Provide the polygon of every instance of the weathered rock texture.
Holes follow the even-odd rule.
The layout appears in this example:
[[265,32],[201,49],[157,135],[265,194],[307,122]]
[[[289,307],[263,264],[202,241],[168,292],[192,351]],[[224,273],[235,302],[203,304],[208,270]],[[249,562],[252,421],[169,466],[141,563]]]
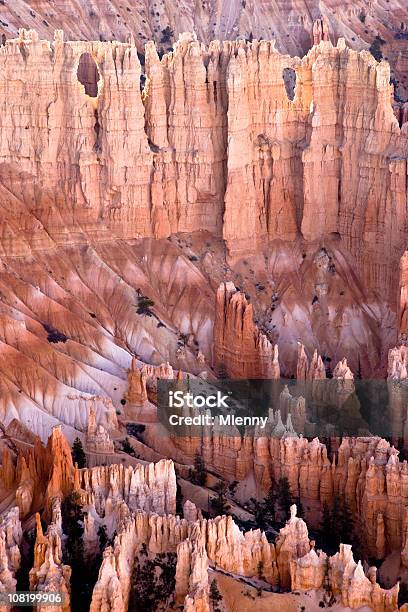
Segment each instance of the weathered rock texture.
[[48,592],[61,593],[63,600],[62,605],[48,606],[38,606],[38,609],[42,609],[51,608],[52,612],[70,612],[71,608],[70,603],[70,587],[71,567],[62,563],[62,547],[61,538],[62,534],[61,521],[61,509],[59,500],[55,500],[53,504],[52,513],[52,519],[44,536],[39,513],[36,514],[36,538],[34,546],[34,564],[29,574],[30,584],[30,590],[44,592]]
[[112,454],[114,451],[114,444],[109,435],[109,432],[101,425],[97,425],[96,418],[96,411],[92,405],[89,411],[88,424],[86,435],[86,450],[89,452],[101,454]]
[[276,379],[280,377],[280,371],[278,357],[278,347],[272,345],[266,336],[258,329],[253,320],[253,308],[242,292],[237,291],[232,282],[221,284],[217,292],[214,334],[215,367],[217,372],[221,371],[231,379],[254,378]]
[[77,471],[78,479],[75,486],[84,490],[87,503],[94,503],[98,511],[102,515],[107,499],[116,502],[123,500],[131,510],[139,509],[149,511],[153,511],[159,514],[175,514],[176,492],[176,482],[173,461],[163,459],[155,464],[139,465],[134,467],[121,464],[115,464],[108,466],[99,466],[92,468]]
[[[62,525],[60,500],[74,489],[84,509],[84,548],[89,556],[99,551],[97,531],[100,526],[105,526],[110,537],[116,530],[113,546],[106,549],[93,594],[91,610],[126,611],[129,599],[133,564],[143,546],[147,555],[177,552],[175,597],[185,610],[208,610],[208,567],[257,580],[261,566],[264,579],[274,587],[306,590],[327,588],[341,598],[342,605],[355,608],[366,604],[378,612],[395,610],[399,585],[387,591],[379,587],[372,568],[365,574],[361,565],[354,562],[350,547],[342,546],[338,554],[329,558],[320,551],[315,551],[304,520],[296,517],[296,507],[292,505],[290,518],[273,545],[260,530],[242,533],[231,516],[202,519],[194,505],[186,502],[185,519],[175,515],[176,487],[174,463],[167,459],[154,464],[132,466],[114,465],[73,471],[71,457],[66,453],[67,444],[58,428],[54,430],[46,450],[38,441],[34,460],[28,455],[27,472],[35,465],[38,471],[53,448],[52,467],[43,467],[50,481],[44,485],[49,523],[45,536],[38,513],[33,567],[30,572],[30,587],[34,589],[64,592],[64,604],[54,609],[59,612],[69,610],[69,588],[70,568],[62,563]],[[389,550],[401,549],[403,563],[405,558],[407,523],[403,481],[407,464],[399,465],[395,452],[386,441],[371,438],[343,441],[338,451],[336,461],[329,462],[325,447],[317,441],[289,437],[270,441],[271,462],[267,464],[271,477],[287,476],[293,494],[301,498],[306,512],[315,518],[321,503],[329,503],[337,495],[348,503],[353,512],[361,516],[360,535],[364,535],[368,557],[382,558]],[[2,582],[5,588],[15,588],[14,572],[20,564],[19,549],[21,530],[17,507],[0,524],[0,549],[3,569]]]
[[[376,64],[371,56],[323,41],[301,59],[278,54],[271,43],[214,42],[207,48],[187,34],[160,60],[152,43],[146,48],[146,84],[142,93],[139,84],[141,68],[133,42],[65,42],[60,31],[52,42],[39,40],[35,32],[22,31],[19,37],[0,47],[1,82],[0,193],[1,198],[0,267],[0,421],[7,427],[17,419],[45,442],[52,426],[61,423],[69,440],[86,431],[89,406],[94,403],[97,423],[110,432],[117,428],[117,413],[138,416],[126,393],[140,402],[137,387],[128,389],[127,377],[134,354],[141,370],[143,363],[208,374],[214,362],[213,335],[215,294],[220,283],[230,279],[251,297],[251,308],[242,301],[242,313],[253,309],[254,323],[247,319],[242,345],[251,361],[261,356],[262,366],[245,366],[229,336],[237,332],[232,321],[217,322],[217,335],[226,333],[222,348],[233,369],[258,375],[296,372],[296,340],[301,339],[310,360],[315,347],[335,363],[344,357],[355,373],[360,362],[363,375],[384,374],[384,354],[397,341],[398,262],[405,249],[407,126],[400,129],[391,109],[391,93],[386,64]],[[295,100],[288,99],[282,73],[286,67],[297,72]],[[148,312],[140,313],[140,295],[155,303]],[[237,267],[227,266],[223,235],[234,261]],[[187,232],[189,237],[170,236],[174,232]],[[276,361],[275,344],[279,345],[279,370]],[[326,187],[318,190],[323,175]]]
[[376,582],[372,567],[369,572],[370,578],[366,577],[360,564],[354,562],[350,547],[342,546],[338,554],[328,559],[321,551],[315,552],[304,521],[296,517],[296,507],[292,506],[290,519],[280,532],[275,545],[268,543],[266,537],[259,530],[243,534],[230,517],[219,517],[213,520],[203,520],[190,523],[175,517],[159,517],[138,511],[135,516],[126,520],[112,547],[106,550],[93,595],[91,610],[95,612],[104,605],[106,610],[126,610],[131,587],[129,577],[135,555],[143,544],[151,553],[177,552],[175,600],[179,604],[184,604],[184,610],[209,610],[208,599],[208,567],[255,579],[259,573],[259,567],[263,567],[263,579],[275,587],[305,590],[321,589],[323,585],[339,597],[342,605],[356,608],[362,605],[371,606],[377,612],[390,612],[397,607],[398,585],[388,591],[381,588]]
[[125,5],[117,0],[109,0],[89,6],[78,5],[72,0],[51,7],[46,3],[16,1],[15,10],[7,3],[2,7],[0,30],[3,36],[8,38],[17,34],[20,27],[29,27],[37,29],[42,38],[51,38],[54,28],[64,28],[69,39],[116,40],[127,41],[131,31],[141,53],[145,41],[154,39],[162,51],[168,49],[181,32],[194,30],[202,41],[208,42],[213,39],[258,38],[263,39],[276,38],[280,50],[295,55],[300,55],[322,40],[331,40],[336,42],[339,36],[345,36],[349,45],[355,49],[367,48],[374,42],[376,35],[380,36],[380,53],[391,59],[398,78],[397,89],[400,96],[404,95],[407,83],[404,72],[407,62],[406,38],[408,17],[406,4],[401,0],[394,0],[385,5],[376,0],[368,4],[363,0],[334,2],[312,0],[307,5],[285,1],[275,5],[252,2],[203,2],[198,5],[191,0],[187,0],[181,4],[166,0],[148,7],[132,0]]
[[400,261],[400,276],[399,289],[400,293],[399,308],[399,329],[400,339],[406,342],[408,339],[408,251],[405,251]]
[[[151,43],[146,50],[147,83],[142,98],[139,88],[140,66],[135,47],[129,43],[64,42],[59,30],[52,44],[38,40],[37,33],[22,31],[19,38],[0,48],[4,66],[3,97],[18,96],[28,112],[18,107],[5,116],[0,154],[4,170],[1,182],[13,198],[23,198],[26,207],[30,200],[22,185],[27,179],[42,186],[41,203],[36,204],[38,222],[15,237],[10,220],[6,234],[9,254],[26,253],[26,239],[45,248],[52,246],[48,233],[61,244],[78,239],[78,225],[100,241],[111,234],[124,238],[168,236],[171,232],[205,230],[225,237],[232,257],[252,252],[272,239],[292,240],[301,233],[307,241],[321,241],[335,233],[357,262],[357,268],[371,289],[395,288],[395,265],[405,246],[407,129],[400,130],[392,109],[392,94],[387,63],[378,64],[370,54],[349,49],[340,41],[337,47],[324,40],[302,59],[279,54],[271,43],[211,43],[208,50],[192,37],[182,36],[173,53],[160,59]],[[82,54],[88,53],[97,64],[100,77],[97,97],[87,96],[75,73]],[[297,75],[294,101],[288,98],[282,73],[285,68],[295,69]],[[49,217],[50,206],[60,206],[64,197],[65,207],[59,218]],[[24,88],[37,98],[34,107]],[[45,74],[49,87],[40,87]]]
[[[383,439],[372,437],[344,438],[331,460],[328,455],[326,446],[316,438],[311,441],[297,437],[293,429],[292,418],[284,425],[279,414],[273,424],[272,433],[262,430],[242,438],[238,433],[234,436],[215,430],[212,436],[205,436],[202,440],[188,439],[180,446],[185,458],[190,451],[192,462],[197,445],[208,469],[214,470],[228,479],[240,482],[254,478],[262,497],[266,494],[271,484],[283,477],[288,478],[292,495],[301,499],[307,522],[316,529],[320,527],[324,503],[331,507],[336,497],[348,505],[354,519],[355,529],[362,541],[365,553],[371,558],[382,559],[391,551],[401,551],[407,542],[406,531],[407,520],[406,511],[407,502],[406,481],[408,472],[407,463],[398,459],[398,451]],[[294,414],[303,415],[296,407]]]
[[[15,591],[17,583],[16,576],[16,572],[19,568],[21,559],[20,546],[22,538],[22,529],[19,517],[19,511],[18,507],[14,507],[2,516],[0,524],[0,592],[11,592]],[[0,606],[1,612],[7,612],[7,606]]]

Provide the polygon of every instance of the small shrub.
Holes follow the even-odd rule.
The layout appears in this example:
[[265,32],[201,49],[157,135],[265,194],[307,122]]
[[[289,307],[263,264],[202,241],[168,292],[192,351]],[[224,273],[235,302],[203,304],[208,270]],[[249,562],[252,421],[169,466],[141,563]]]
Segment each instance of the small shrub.
[[66,335],[52,327],[46,324],[43,324],[44,329],[47,331],[47,338],[48,342],[53,343],[57,343],[61,342],[65,343],[68,339]]
[[174,36],[174,31],[169,27],[171,26],[167,26],[167,27],[163,29],[161,33],[162,35],[160,41],[160,43],[164,44],[167,43],[171,43]]
[[151,311],[151,307],[153,307],[155,303],[153,303],[155,302],[146,296],[142,295],[137,298],[138,300],[136,312],[141,315],[150,317],[153,316],[153,312]]

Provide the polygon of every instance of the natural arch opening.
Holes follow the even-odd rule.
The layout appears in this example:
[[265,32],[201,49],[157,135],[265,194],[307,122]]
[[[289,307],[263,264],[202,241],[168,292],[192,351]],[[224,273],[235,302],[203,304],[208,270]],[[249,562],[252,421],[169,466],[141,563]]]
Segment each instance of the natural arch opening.
[[80,58],[77,71],[77,77],[80,83],[84,86],[86,94],[91,97],[97,97],[98,93],[98,83],[100,79],[100,74],[96,62],[89,53],[83,53]]
[[282,75],[285,86],[287,96],[289,100],[293,101],[295,96],[296,82],[296,71],[292,68],[287,67],[283,69]]

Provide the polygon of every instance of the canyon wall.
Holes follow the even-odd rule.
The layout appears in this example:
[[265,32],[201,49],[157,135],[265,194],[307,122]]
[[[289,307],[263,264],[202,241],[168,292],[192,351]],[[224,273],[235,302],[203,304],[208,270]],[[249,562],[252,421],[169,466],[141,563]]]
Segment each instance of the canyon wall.
[[220,374],[232,379],[258,378],[271,379],[279,379],[280,371],[278,356],[278,347],[271,344],[266,335],[259,331],[253,320],[253,305],[248,303],[245,295],[237,290],[232,282],[222,284],[218,289],[216,299],[214,334],[215,369]]
[[20,26],[36,29],[44,40],[52,38],[54,29],[64,29],[69,40],[117,40],[125,42],[133,35],[140,53],[144,52],[144,42],[154,40],[161,52],[169,50],[179,34],[185,31],[196,31],[200,41],[246,39],[276,39],[279,51],[293,55],[302,55],[314,44],[318,44],[322,40],[330,40],[335,44],[340,36],[345,37],[348,45],[357,51],[374,45],[376,52],[391,60],[396,80],[397,93],[403,99],[407,99],[406,67],[408,60],[407,46],[408,10],[405,0],[390,0],[385,3],[380,0],[372,0],[369,4],[364,0],[310,0],[306,3],[283,0],[274,4],[250,0],[235,2],[224,0],[203,1],[198,4],[193,0],[185,0],[181,3],[176,3],[172,0],[160,0],[148,6],[135,0],[103,0],[88,6],[69,0],[52,5],[42,0],[23,2],[18,1],[14,11],[11,3],[5,2],[1,7],[0,33],[3,39],[17,36]]
[[[53,240],[61,244],[117,238],[164,237],[175,232],[205,230],[226,239],[231,259],[255,252],[273,239],[294,241],[299,236],[321,245],[330,236],[340,238],[370,290],[388,287],[394,304],[396,287],[395,266],[404,249],[404,237],[407,227],[407,199],[406,186],[408,143],[406,126],[400,129],[392,110],[392,89],[388,64],[378,64],[369,53],[352,51],[341,40],[336,47],[324,40],[302,59],[281,55],[270,42],[212,42],[207,49],[191,35],[183,35],[170,53],[160,60],[152,42],[146,46],[146,84],[141,94],[139,83],[142,69],[133,43],[103,42],[65,42],[59,30],[52,43],[39,40],[35,31],[21,31],[20,36],[0,47],[0,61],[4,74],[0,95],[4,115],[0,146],[1,194],[7,209],[1,247],[10,255],[27,254],[31,248],[50,249]],[[77,77],[77,68],[82,55],[89,54],[96,63],[100,79],[88,96]]]

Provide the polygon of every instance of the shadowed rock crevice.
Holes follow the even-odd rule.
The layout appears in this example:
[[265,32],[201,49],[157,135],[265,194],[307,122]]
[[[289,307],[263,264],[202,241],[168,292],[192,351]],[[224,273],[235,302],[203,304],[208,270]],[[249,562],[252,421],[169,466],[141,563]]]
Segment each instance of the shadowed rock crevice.
[[86,95],[96,98],[98,94],[98,85],[100,78],[99,71],[95,61],[89,53],[83,53],[80,58],[77,71],[77,77],[80,83],[84,86]]
[[289,100],[293,101],[295,97],[296,91],[296,73],[293,68],[285,67],[282,72],[282,76],[284,81],[286,93]]

